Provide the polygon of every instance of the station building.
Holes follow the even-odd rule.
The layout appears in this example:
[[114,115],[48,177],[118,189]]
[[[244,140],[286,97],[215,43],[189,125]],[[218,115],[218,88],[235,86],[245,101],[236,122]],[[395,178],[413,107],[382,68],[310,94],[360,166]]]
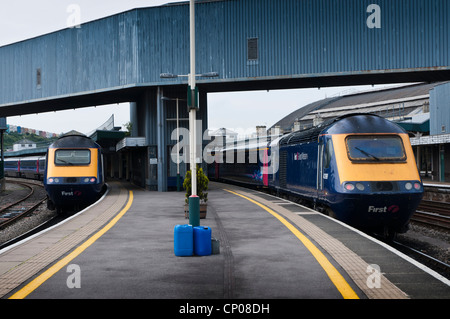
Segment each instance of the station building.
[[420,173],[424,181],[450,182],[450,82],[439,82],[437,83],[421,83],[367,92],[327,98],[307,105],[293,112],[273,125],[271,129],[278,128],[283,132],[299,130],[317,125],[329,118],[352,113],[371,113],[381,116],[398,124],[408,131]]

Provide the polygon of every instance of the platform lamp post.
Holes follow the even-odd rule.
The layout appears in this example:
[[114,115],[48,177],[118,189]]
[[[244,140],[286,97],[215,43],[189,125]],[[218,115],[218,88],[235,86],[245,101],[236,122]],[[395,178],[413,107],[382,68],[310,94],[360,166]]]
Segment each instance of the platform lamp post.
[[[199,108],[198,99],[198,88],[195,87],[195,78],[198,77],[216,77],[220,75],[216,72],[209,72],[205,73],[199,74],[190,75],[192,74],[184,75],[179,75],[168,73],[161,73],[160,78],[169,78],[188,77],[188,84],[187,103],[189,111],[189,134],[190,156],[191,182],[191,187],[192,191],[189,200],[189,223],[195,227],[200,225],[200,203],[199,198],[197,195],[197,187],[196,148],[196,112]],[[178,187],[178,168],[177,170],[177,191]],[[178,110],[178,101],[184,99],[177,99],[177,112]],[[179,138],[179,134],[177,133],[177,139]],[[170,99],[164,97],[162,99]],[[191,82],[193,78],[194,82]],[[177,129],[178,127],[178,121],[177,123]]]
[[[189,111],[190,148],[191,185],[192,193],[189,199],[189,223],[194,227],[200,225],[200,203],[199,198],[197,195],[197,180],[196,157],[196,113],[199,107],[198,102],[198,90],[196,86],[196,76],[209,77],[217,77],[219,73],[213,72],[197,75],[195,69],[195,7],[194,0],[190,0],[190,74],[188,75],[188,94],[187,98]],[[165,73],[161,74],[161,78],[175,78],[181,76]]]

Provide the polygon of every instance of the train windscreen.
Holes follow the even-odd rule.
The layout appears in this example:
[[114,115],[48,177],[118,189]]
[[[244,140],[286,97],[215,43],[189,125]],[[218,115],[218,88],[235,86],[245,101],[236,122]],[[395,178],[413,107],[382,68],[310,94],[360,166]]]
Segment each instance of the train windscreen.
[[346,140],[348,156],[351,161],[360,162],[404,162],[406,159],[406,155],[402,140],[399,136],[348,136]]
[[69,150],[65,149],[58,149],[55,153],[55,164],[62,166],[74,166],[89,165],[91,160],[91,154],[90,150],[86,149]]

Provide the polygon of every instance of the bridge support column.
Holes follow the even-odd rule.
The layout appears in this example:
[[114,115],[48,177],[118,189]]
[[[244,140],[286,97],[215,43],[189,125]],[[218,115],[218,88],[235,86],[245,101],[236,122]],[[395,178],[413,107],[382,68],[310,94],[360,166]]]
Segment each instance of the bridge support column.
[[[146,137],[147,152],[137,149],[130,150],[132,157],[131,181],[136,184],[147,189],[161,191],[176,190],[177,164],[172,158],[171,153],[175,148],[177,141],[176,137],[172,140],[172,133],[176,131],[176,99],[179,98],[179,113],[180,141],[186,143],[189,139],[185,129],[189,129],[188,112],[186,104],[187,86],[176,87],[167,86],[163,87],[149,87],[136,102],[130,104],[130,120],[132,124],[132,137]],[[197,157],[202,158],[202,150],[209,141],[202,141],[203,134],[207,128],[207,93],[200,91],[199,96],[200,109],[197,113],[197,120],[201,120],[201,125],[197,129],[199,147]],[[180,171],[181,179],[184,179],[185,174],[189,167],[184,160],[180,165]],[[184,159],[189,160],[189,146],[181,150]]]
[[130,122],[132,123],[131,128],[131,137],[137,137],[139,136],[138,131],[138,114],[137,103],[135,102],[130,102]]
[[167,170],[168,160],[167,156],[166,129],[166,120],[164,104],[162,100],[163,94],[163,90],[160,86],[157,89],[157,98],[156,103],[157,107],[157,141],[158,149],[157,147],[158,154],[157,161],[158,187],[158,191],[163,192],[167,191]]

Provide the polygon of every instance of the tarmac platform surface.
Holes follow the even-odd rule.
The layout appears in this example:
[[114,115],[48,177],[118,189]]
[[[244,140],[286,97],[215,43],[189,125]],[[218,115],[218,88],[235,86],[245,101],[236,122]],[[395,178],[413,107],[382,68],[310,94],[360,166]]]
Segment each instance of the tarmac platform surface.
[[52,299],[108,299],[112,298],[129,299],[338,299],[346,298],[383,299],[450,298],[450,286],[449,281],[384,244],[354,229],[309,209],[263,193],[219,183],[210,182],[207,218],[200,221],[201,225],[212,227],[212,237],[220,239],[220,253],[208,256],[177,257],[174,253],[174,226],[188,223],[184,216],[184,192],[150,192],[117,182],[111,182],[109,192],[101,202],[87,209],[63,224],[0,252],[0,291],[3,298]]

